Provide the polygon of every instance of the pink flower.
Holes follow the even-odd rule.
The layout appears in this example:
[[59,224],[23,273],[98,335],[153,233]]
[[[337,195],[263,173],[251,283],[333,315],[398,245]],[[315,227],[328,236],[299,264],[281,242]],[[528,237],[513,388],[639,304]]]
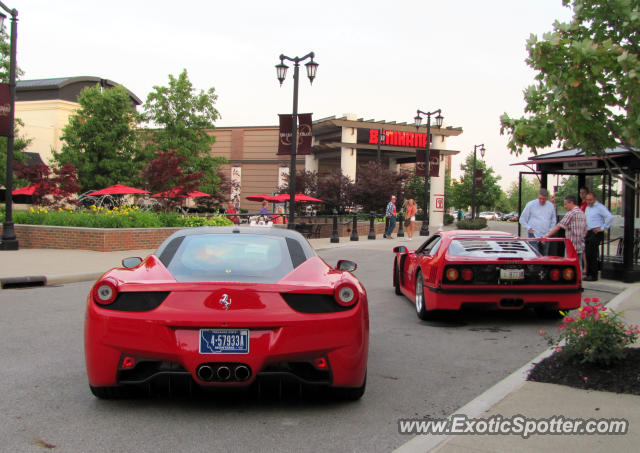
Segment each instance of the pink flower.
[[540,336],[542,336],[546,335],[547,332],[543,329],[540,329],[538,332],[539,337]]
[[558,331],[563,331],[561,330],[567,329],[567,326],[563,324],[561,325],[560,325],[557,327]]
[[560,346],[556,346],[555,349],[556,352],[560,352],[562,351],[562,347]]
[[589,303],[591,302],[591,298],[585,298],[584,301],[585,303]]
[[575,321],[573,317],[565,317],[564,319],[563,317],[563,322],[566,323],[570,323]]
[[584,376],[583,375],[583,379],[586,383],[588,381],[588,377]]
[[596,303],[600,301],[601,300],[597,297],[595,297],[591,300]]

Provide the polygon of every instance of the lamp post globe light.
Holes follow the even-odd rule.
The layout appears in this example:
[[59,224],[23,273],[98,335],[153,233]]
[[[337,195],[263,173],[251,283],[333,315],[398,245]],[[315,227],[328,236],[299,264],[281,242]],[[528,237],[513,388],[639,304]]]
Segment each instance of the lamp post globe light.
[[471,215],[471,219],[475,219],[477,215],[476,208],[475,196],[476,188],[476,169],[477,149],[480,149],[481,157],[484,158],[485,150],[484,143],[479,145],[474,145],[473,171],[472,172],[472,194]]
[[280,64],[276,65],[277,76],[281,87],[285,79],[288,66],[284,64],[285,59],[294,63],[294,73],[293,77],[294,81],[293,102],[292,125],[291,153],[290,158],[289,187],[289,208],[288,229],[295,229],[295,186],[296,166],[297,137],[298,121],[297,117],[298,111],[298,91],[299,69],[299,63],[307,59],[311,60],[305,64],[307,70],[307,74],[311,84],[315,77],[319,65],[313,61],[315,53],[311,52],[302,57],[289,57],[283,54],[280,55]]
[[430,150],[431,136],[430,132],[431,122],[431,116],[437,114],[435,118],[436,126],[440,128],[443,122],[443,117],[441,114],[441,108],[432,112],[424,112],[420,110],[417,110],[417,116],[414,118],[416,127],[420,127],[422,120],[422,115],[426,115],[427,119],[427,133],[425,159],[425,181],[424,192],[423,215],[422,225],[420,231],[420,236],[429,236],[429,181],[430,159]]
[[[7,140],[6,175],[5,192],[5,220],[3,223],[2,237],[0,241],[0,250],[18,250],[18,241],[15,234],[12,213],[13,168],[14,140],[15,96],[16,86],[16,51],[18,10],[10,9],[0,1],[0,9],[5,11],[11,15],[10,50],[9,87],[10,94],[9,125]],[[0,11],[0,29],[3,25],[6,16]]]

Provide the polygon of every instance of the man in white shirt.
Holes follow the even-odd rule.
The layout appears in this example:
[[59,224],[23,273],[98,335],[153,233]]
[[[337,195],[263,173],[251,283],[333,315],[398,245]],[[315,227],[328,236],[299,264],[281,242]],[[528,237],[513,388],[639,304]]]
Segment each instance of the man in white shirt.
[[[556,225],[557,221],[555,206],[548,199],[548,191],[542,187],[538,193],[538,198],[527,203],[519,219],[520,224],[527,230],[528,238],[541,238],[546,234]],[[549,249],[549,244],[548,242],[543,245],[538,243],[539,251],[547,256]]]

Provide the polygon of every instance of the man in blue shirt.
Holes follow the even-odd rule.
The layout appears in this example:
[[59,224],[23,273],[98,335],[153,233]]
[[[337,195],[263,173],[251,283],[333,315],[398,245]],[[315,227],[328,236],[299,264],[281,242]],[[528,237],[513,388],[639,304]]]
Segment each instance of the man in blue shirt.
[[[555,206],[548,199],[548,191],[542,187],[538,193],[538,198],[527,203],[518,221],[527,231],[529,238],[540,238],[544,236],[555,226],[557,222]],[[543,245],[538,243],[539,250],[547,256],[549,248],[548,242]]]
[[396,202],[396,198],[393,194],[387,206],[385,216],[389,221],[388,227],[383,236],[384,238],[393,239],[392,234],[394,230],[396,222],[396,218],[397,214],[395,202]]
[[602,204],[596,201],[595,195],[590,191],[586,196],[585,200],[587,204],[585,212],[587,224],[587,232],[585,238],[586,275],[582,280],[589,281],[594,281],[598,280],[598,275],[599,265],[598,263],[599,247],[604,238],[604,231],[610,228],[613,216],[607,208]]

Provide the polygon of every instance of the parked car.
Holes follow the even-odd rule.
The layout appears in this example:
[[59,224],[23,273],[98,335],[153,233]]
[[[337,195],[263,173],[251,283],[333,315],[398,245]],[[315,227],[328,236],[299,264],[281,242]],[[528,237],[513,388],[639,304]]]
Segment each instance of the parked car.
[[[505,214],[502,214],[499,219],[499,220],[506,221],[517,221],[518,217],[518,216],[517,212],[513,211],[510,212]],[[515,216],[515,220],[511,220],[514,218]]]
[[365,288],[352,273],[357,268],[353,261],[340,260],[335,267],[326,264],[299,233],[288,229],[237,227],[204,227],[180,230],[168,237],[153,254],[145,258],[123,259],[122,267],[110,270],[98,279],[88,295],[85,328],[85,356],[90,389],[98,398],[117,398],[135,394],[138,388],[166,386],[169,390],[180,385],[227,388],[246,387],[261,379],[280,379],[326,387],[342,399],[357,400],[365,393],[369,336],[368,302]]
[[396,294],[406,296],[415,304],[417,315],[420,319],[429,319],[439,310],[459,310],[466,307],[480,307],[488,309],[519,310],[531,307],[542,317],[559,317],[559,311],[577,308],[581,305],[582,281],[577,253],[568,239],[546,239],[555,242],[563,242],[564,249],[558,251],[559,256],[544,256],[539,252],[535,241],[498,231],[472,232],[461,230],[440,232],[430,237],[416,251],[410,251],[404,246],[394,247],[393,284]]
[[477,216],[483,218],[484,218],[488,220],[497,220],[499,216],[499,213],[488,211],[484,211],[486,212],[479,212],[481,213]]

